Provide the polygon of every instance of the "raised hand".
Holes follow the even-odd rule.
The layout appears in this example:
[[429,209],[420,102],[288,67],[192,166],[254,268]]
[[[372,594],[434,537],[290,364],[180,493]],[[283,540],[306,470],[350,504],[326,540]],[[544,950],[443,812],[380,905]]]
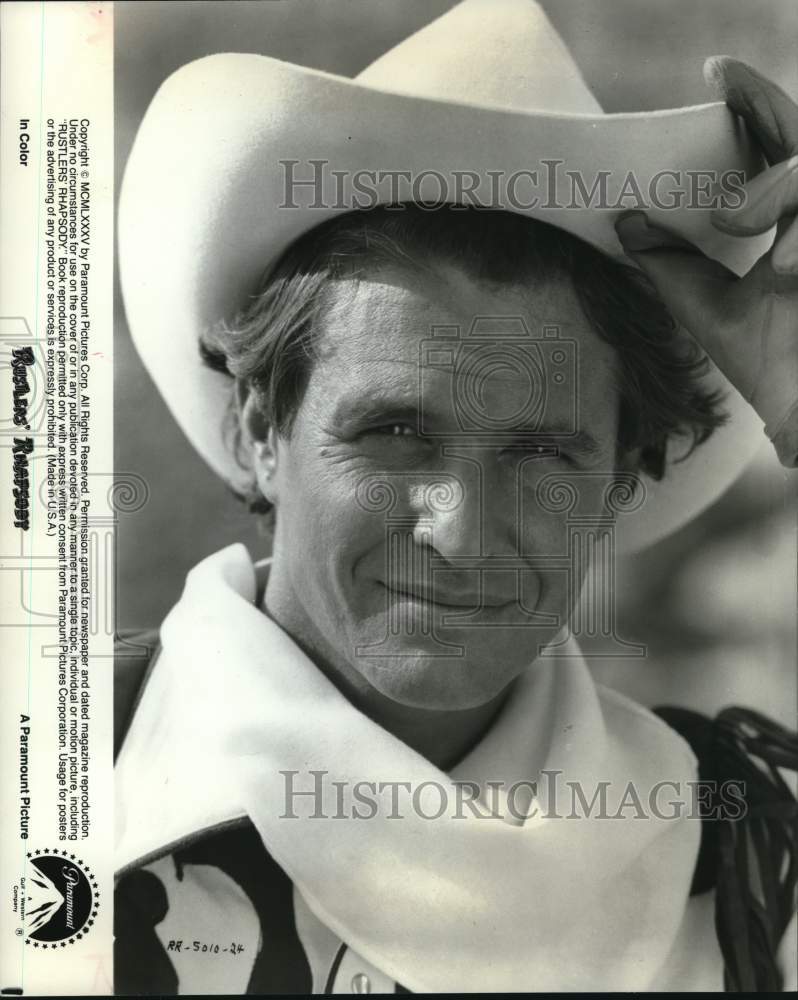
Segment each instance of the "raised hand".
[[691,333],[764,421],[783,465],[798,468],[798,217],[798,105],[781,89],[746,64],[725,56],[708,59],[704,71],[708,83],[747,124],[770,165],[745,185],[746,199],[740,209],[718,209],[712,213],[713,226],[733,236],[752,236],[777,227],[773,247],[741,278],[676,234],[649,223],[643,212],[631,212],[619,218],[615,228],[627,254],[646,272],[677,320]]

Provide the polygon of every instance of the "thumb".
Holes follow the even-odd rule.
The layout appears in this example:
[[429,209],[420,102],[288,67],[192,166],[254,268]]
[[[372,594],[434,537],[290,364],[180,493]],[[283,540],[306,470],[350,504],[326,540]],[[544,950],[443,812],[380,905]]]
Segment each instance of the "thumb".
[[717,363],[723,358],[724,348],[720,334],[723,317],[728,314],[729,296],[739,280],[736,275],[721,264],[707,257],[695,246],[676,234],[651,224],[643,212],[630,212],[620,217],[615,224],[616,232],[625,251],[650,279],[660,297],[676,320],[694,336]]
[[776,163],[798,151],[798,106],[780,87],[752,67],[730,56],[714,56],[706,61],[704,67],[705,80],[718,98],[725,101],[732,111],[740,115],[754,134],[770,163]]

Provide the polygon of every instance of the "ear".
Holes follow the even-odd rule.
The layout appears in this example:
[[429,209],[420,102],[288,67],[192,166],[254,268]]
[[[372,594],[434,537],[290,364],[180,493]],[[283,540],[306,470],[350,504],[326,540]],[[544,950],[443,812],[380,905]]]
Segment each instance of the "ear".
[[236,401],[240,423],[244,436],[245,443],[252,457],[252,467],[255,474],[259,491],[273,505],[277,504],[276,474],[277,468],[277,435],[265,417],[255,394],[246,383],[239,380],[236,384]]

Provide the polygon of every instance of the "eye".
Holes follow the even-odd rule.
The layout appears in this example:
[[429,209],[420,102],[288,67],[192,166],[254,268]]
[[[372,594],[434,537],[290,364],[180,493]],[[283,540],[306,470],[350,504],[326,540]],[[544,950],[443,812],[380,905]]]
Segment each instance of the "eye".
[[570,453],[559,447],[555,453],[549,455],[547,460],[546,457],[546,448],[541,448],[542,457],[541,462],[546,460],[563,464],[569,467],[575,467],[579,464]]
[[401,437],[405,438],[418,436],[416,428],[406,423],[391,423],[372,428],[365,433],[368,433],[391,437]]
[[513,454],[517,458],[524,456],[538,459],[541,463],[546,462],[557,462],[573,466],[577,464],[573,457],[560,446],[556,446],[550,443],[537,442],[531,443],[524,447],[507,449],[506,454],[512,458]]
[[415,421],[395,420],[387,420],[383,423],[375,424],[364,429],[359,436],[359,444],[364,453],[381,462],[416,463],[429,460],[436,452],[433,444],[428,437],[420,433]]

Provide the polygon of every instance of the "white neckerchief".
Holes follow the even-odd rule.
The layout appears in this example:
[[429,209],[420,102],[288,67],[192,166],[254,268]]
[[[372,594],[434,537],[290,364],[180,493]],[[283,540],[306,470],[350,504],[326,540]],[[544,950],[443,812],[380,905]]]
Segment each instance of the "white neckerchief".
[[[415,789],[427,780],[456,800],[453,779],[510,784],[558,771],[558,787],[577,780],[589,801],[601,781],[607,782],[610,815],[633,783],[644,803],[658,781],[684,784],[695,778],[695,760],[683,740],[643,708],[595,685],[574,643],[565,657],[537,659],[520,677],[510,700],[481,742],[447,775],[353,708],[285,633],[255,606],[256,572],[244,547],[236,544],[204,560],[188,576],[184,593],[161,627],[162,651],[147,683],[117,763],[117,870],[131,866],[201,831],[248,814],[273,857],[284,868],[316,917],[383,973],[416,992],[617,989],[662,989],[664,971],[685,931],[685,912],[700,830],[698,821],[649,818],[584,818],[533,817],[522,824],[446,812],[433,820],[405,808],[399,821],[382,812],[367,820],[337,818],[333,782],[410,782]],[[327,772],[325,818],[311,818],[317,802],[294,800],[295,819],[286,818],[285,770],[307,776],[312,769]],[[423,809],[433,813],[439,790]]]

